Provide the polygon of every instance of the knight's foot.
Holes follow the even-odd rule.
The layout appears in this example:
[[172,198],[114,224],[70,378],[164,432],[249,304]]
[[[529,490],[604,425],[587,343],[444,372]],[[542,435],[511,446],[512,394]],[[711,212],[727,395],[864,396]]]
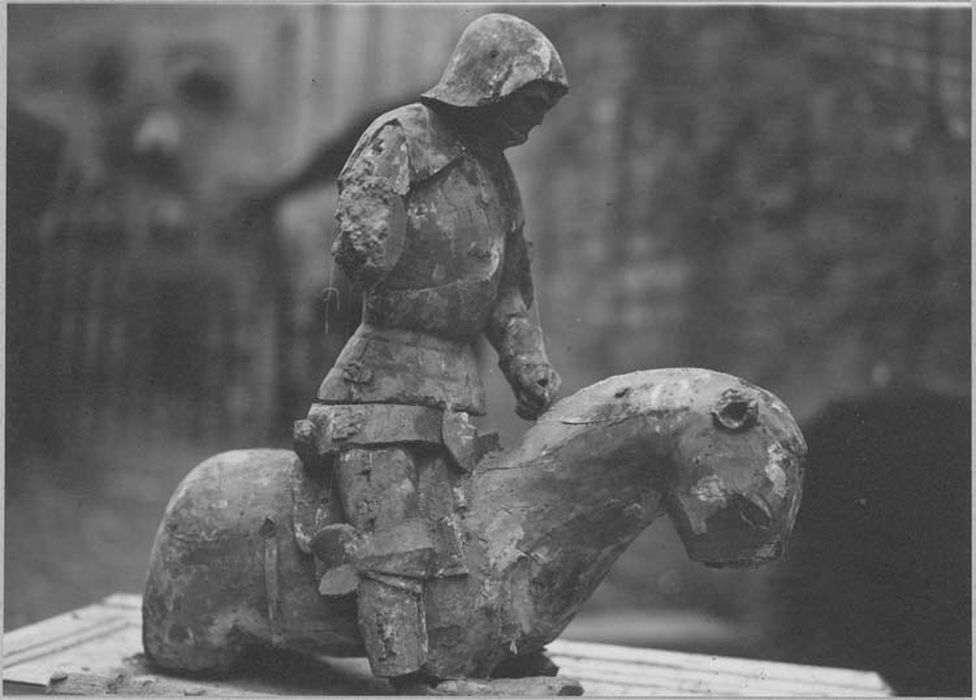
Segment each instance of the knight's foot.
[[532,676],[534,677],[516,678],[445,680],[436,686],[436,694],[482,696],[542,696],[583,695],[583,688],[577,681],[562,677]]

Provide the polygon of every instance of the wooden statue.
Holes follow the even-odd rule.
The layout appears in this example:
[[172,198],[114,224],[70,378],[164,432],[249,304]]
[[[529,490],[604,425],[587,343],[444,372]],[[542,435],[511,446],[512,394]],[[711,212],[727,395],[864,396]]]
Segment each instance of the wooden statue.
[[[229,669],[248,648],[263,644],[322,654],[367,656],[373,673],[403,692],[580,693],[574,682],[544,678],[556,672],[541,650],[563,630],[624,548],[660,513],[669,512],[692,558],[718,565],[756,564],[780,555],[798,507],[804,442],[786,407],[771,395],[740,380],[708,371],[685,369],[638,373],[606,380],[550,407],[560,383],[545,354],[541,331],[527,317],[533,294],[518,188],[502,151],[522,142],[569,87],[555,48],[535,27],[510,15],[488,14],[466,28],[439,83],[415,103],[386,113],[367,128],[340,175],[335,256],[342,269],[365,289],[363,321],[322,383],[307,417],[295,425],[295,451],[255,450],[218,455],[195,468],[173,496],[154,546],[144,604],[144,646],[150,661],[185,672]],[[538,420],[517,447],[501,453],[495,436],[479,434],[468,418],[485,413],[484,397],[473,348],[482,333],[496,349],[521,417]],[[515,686],[487,678],[536,676]]]
[[[154,544],[144,600],[144,645],[148,659],[162,667],[179,671],[228,671],[253,646],[273,645],[301,652],[345,656],[366,654],[369,638],[359,630],[360,578],[384,581],[399,576],[425,592],[416,609],[392,608],[414,616],[401,627],[390,625],[379,641],[412,631],[423,606],[424,624],[418,645],[429,680],[546,674],[542,647],[560,634],[624,549],[659,515],[669,514],[691,558],[715,566],[756,565],[781,555],[800,501],[805,442],[785,405],[768,393],[734,377],[700,369],[666,369],[632,373],[602,381],[558,402],[510,450],[482,452],[487,441],[475,433],[462,440],[451,414],[416,406],[394,406],[386,426],[353,431],[354,419],[329,421],[336,449],[386,442],[385,427],[409,429],[405,444],[429,450],[425,467],[437,468],[437,451],[450,444],[462,460],[471,455],[471,473],[434,494],[457,505],[447,525],[458,537],[462,574],[438,576],[431,539],[416,522],[364,536],[345,523],[336,471],[309,471],[294,452],[283,450],[246,450],[217,455],[193,469],[172,497]],[[376,605],[400,605],[395,597],[374,599]]]

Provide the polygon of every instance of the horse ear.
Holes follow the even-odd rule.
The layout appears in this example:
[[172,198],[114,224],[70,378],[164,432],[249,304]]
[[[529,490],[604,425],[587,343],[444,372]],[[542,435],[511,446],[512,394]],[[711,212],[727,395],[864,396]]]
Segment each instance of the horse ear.
[[712,413],[714,422],[716,426],[727,431],[736,432],[744,431],[752,427],[756,424],[758,416],[758,403],[755,397],[745,395],[735,391],[724,393]]

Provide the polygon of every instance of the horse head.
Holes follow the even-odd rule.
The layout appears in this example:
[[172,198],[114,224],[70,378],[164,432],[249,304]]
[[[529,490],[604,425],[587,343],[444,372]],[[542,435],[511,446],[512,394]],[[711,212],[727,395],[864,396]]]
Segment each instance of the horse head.
[[[517,482],[520,493],[545,501],[555,485],[554,476],[576,488],[558,494],[573,497],[563,508],[614,509],[616,503],[633,516],[641,511],[644,526],[663,511],[671,517],[691,559],[713,566],[757,565],[782,555],[801,500],[805,441],[786,405],[773,394],[734,376],[701,369],[683,368],[637,372],[610,378],[590,386],[554,405],[524,437],[522,443],[487,467],[489,475],[497,471],[511,475],[504,480]],[[492,486],[475,480],[471,490],[490,492],[495,505],[507,502]],[[535,474],[517,477],[510,470],[530,466]]]
[[667,511],[691,559],[712,566],[755,566],[782,556],[800,505],[806,444],[787,407],[772,394],[733,376],[696,372],[673,382],[679,395],[686,380],[689,385],[687,392],[688,410],[683,412],[675,435],[674,459],[666,484]]

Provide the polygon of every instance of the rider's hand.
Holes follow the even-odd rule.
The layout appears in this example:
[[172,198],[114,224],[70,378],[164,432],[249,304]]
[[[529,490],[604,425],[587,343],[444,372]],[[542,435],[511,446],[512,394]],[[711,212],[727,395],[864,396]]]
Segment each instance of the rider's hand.
[[516,413],[522,418],[528,420],[535,420],[551,405],[562,381],[549,363],[516,364],[509,379],[516,397]]

